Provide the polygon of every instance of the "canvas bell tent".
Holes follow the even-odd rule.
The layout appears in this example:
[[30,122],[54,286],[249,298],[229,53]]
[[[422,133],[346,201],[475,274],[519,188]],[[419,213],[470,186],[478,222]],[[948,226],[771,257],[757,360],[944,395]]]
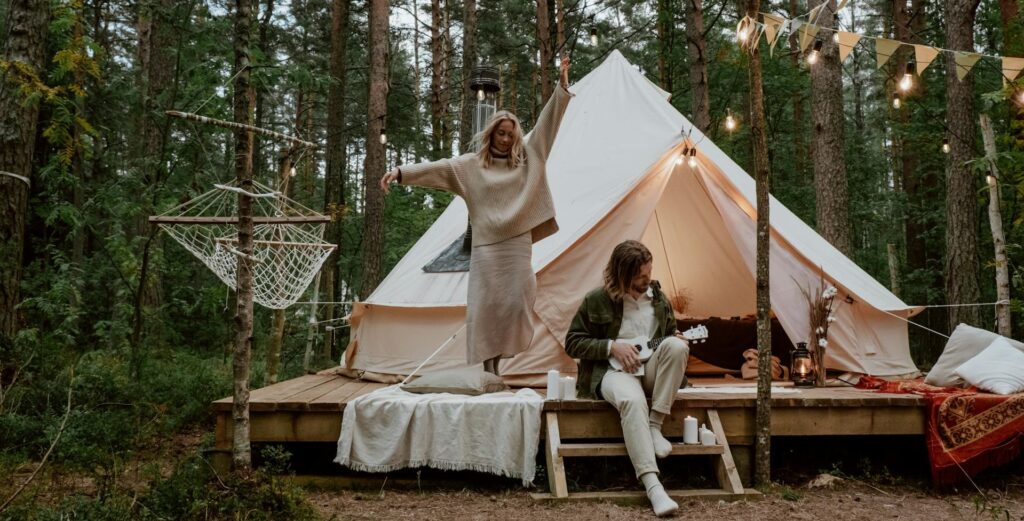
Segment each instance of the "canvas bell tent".
[[[533,245],[533,265],[538,278],[534,341],[526,352],[502,363],[501,372],[511,382],[540,385],[548,369],[574,373],[575,364],[562,349],[566,331],[584,293],[601,284],[602,271],[614,246],[625,239],[642,240],[654,254],[654,275],[668,295],[686,294],[688,316],[731,317],[755,312],[755,181],[671,106],[665,93],[650,82],[616,50],[597,68],[569,89],[576,94],[568,107],[546,169],[561,231]],[[807,339],[809,331],[808,303],[801,289],[818,288],[822,277],[839,289],[837,317],[830,330],[827,366],[832,368],[876,375],[896,375],[917,371],[909,355],[907,323],[900,319],[918,311],[900,300],[773,198],[771,202],[771,301],[775,315],[791,340]],[[422,371],[465,365],[465,313],[468,273],[427,273],[422,269],[463,233],[468,214],[464,202],[457,197],[366,301],[356,304],[351,317],[352,339],[341,365],[355,370],[401,375],[410,373],[443,343],[454,337]],[[696,166],[677,160],[685,146],[697,147]]]

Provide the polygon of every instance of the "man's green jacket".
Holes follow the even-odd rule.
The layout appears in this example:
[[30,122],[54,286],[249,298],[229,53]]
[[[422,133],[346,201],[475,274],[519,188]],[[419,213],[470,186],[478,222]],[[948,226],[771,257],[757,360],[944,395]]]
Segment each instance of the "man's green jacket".
[[[605,290],[601,287],[589,292],[584,298],[571,324],[566,336],[565,348],[568,355],[579,360],[578,367],[577,391],[580,398],[598,398],[601,380],[609,369],[609,358],[608,341],[617,338],[623,316],[623,301],[614,301]],[[655,313],[657,327],[651,338],[656,338],[673,334],[676,329],[676,321],[670,304],[657,281],[652,281],[653,299],[652,305]]]

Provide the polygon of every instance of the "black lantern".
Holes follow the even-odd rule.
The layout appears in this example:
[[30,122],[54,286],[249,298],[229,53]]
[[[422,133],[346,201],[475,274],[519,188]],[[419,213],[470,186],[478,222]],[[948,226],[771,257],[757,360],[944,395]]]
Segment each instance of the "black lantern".
[[814,363],[811,354],[807,348],[807,342],[798,342],[795,349],[791,353],[791,367],[790,376],[795,386],[800,387],[814,387],[815,373]]

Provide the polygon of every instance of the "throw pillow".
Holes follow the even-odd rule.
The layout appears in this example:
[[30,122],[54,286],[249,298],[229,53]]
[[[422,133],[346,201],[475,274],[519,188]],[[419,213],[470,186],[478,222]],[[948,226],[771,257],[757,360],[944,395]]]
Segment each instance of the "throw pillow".
[[[964,380],[955,373],[956,369],[988,347],[996,338],[1002,338],[998,334],[964,324],[959,324],[956,328],[947,342],[939,359],[928,373],[925,379],[926,384],[944,387],[961,387],[965,385]],[[1007,339],[1009,344],[1020,351],[1024,351],[1024,344],[1011,339]]]
[[423,394],[432,393],[447,393],[469,395],[476,395],[504,391],[510,389],[499,376],[483,371],[479,365],[443,370],[425,374],[402,386],[403,390],[410,392]]
[[1012,347],[1004,337],[998,337],[986,349],[957,368],[955,372],[965,380],[980,389],[1000,395],[1012,394],[1024,391],[1024,352]]

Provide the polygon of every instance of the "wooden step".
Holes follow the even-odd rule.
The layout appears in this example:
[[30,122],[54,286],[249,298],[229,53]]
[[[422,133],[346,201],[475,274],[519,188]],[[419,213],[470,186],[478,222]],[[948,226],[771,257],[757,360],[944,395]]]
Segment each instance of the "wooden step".
[[[649,500],[644,491],[600,491],[596,492],[575,492],[563,497],[558,497],[549,493],[530,493],[531,498],[536,501],[553,503],[582,501],[587,502],[609,502],[621,505],[649,505]],[[735,493],[725,491],[721,489],[688,489],[686,490],[667,490],[668,495],[681,504],[691,500],[733,501],[761,499],[763,496],[758,490],[748,489]]]
[[[559,455],[563,457],[592,457],[615,456],[628,456],[625,443],[562,443],[558,448]],[[690,445],[679,443],[673,443],[671,455],[723,455],[726,448],[722,445]]]

